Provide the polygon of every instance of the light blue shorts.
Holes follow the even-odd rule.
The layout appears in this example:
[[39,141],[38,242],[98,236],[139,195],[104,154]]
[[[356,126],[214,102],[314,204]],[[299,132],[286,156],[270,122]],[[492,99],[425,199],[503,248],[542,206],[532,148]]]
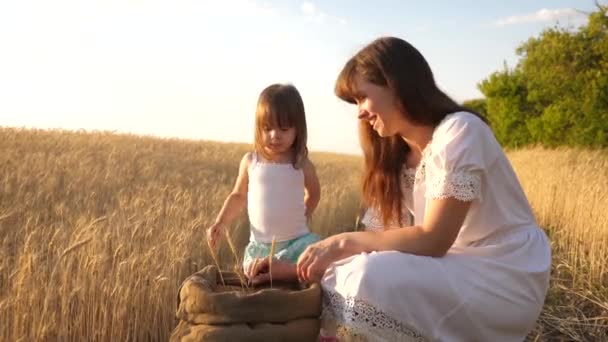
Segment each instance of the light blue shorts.
[[[276,242],[275,247],[275,258],[281,260],[288,261],[295,264],[297,261],[301,253],[305,250],[307,246],[312,244],[320,240],[320,237],[316,234],[312,233],[308,233],[297,238],[291,240]],[[264,258],[269,256],[271,248],[271,243],[266,243],[250,241],[245,250],[244,254],[243,267],[246,268],[249,263],[258,258]]]

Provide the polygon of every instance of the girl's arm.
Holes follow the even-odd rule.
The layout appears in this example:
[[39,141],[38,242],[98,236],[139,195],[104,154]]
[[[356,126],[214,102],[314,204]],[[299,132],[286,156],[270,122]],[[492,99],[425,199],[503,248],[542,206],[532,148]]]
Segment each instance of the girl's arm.
[[309,220],[312,216],[312,214],[316,208],[320,200],[321,190],[319,181],[314,166],[310,160],[306,158],[303,164],[303,168],[305,188],[305,197],[306,215]]
[[207,230],[207,239],[213,247],[220,236],[226,225],[230,225],[239,214],[245,206],[247,202],[248,182],[248,169],[250,157],[250,153],[246,153],[240,162],[239,171],[236,182],[232,191],[225,200],[222,208],[217,216],[215,221]]
[[217,217],[215,222],[224,225],[228,225],[232,223],[245,206],[247,202],[248,182],[248,170],[250,155],[248,152],[242,159],[240,163],[238,175],[233,189],[226,199]]

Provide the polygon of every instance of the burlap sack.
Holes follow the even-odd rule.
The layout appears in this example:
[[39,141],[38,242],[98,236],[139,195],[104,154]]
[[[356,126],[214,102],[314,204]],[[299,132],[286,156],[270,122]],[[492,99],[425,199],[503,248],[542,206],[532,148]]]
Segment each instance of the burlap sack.
[[177,317],[180,321],[171,337],[171,341],[266,341],[270,340],[301,341],[315,341],[319,331],[319,319],[321,308],[321,290],[318,284],[303,288],[296,283],[274,283],[272,288],[267,287],[255,289],[245,289],[235,272],[221,271],[224,281],[222,285],[220,273],[215,266],[211,265],[185,279],[180,288],[178,298]]
[[197,342],[204,341],[227,342],[243,341],[252,342],[285,341],[286,342],[306,342],[317,341],[320,323],[318,319],[300,319],[289,322],[278,324],[267,323],[249,324],[215,325],[193,324],[183,321],[178,324],[170,338],[170,342]]

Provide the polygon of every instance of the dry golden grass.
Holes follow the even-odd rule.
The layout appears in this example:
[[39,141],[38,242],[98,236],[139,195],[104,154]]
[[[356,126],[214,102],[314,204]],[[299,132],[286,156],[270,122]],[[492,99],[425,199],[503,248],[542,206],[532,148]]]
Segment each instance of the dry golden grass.
[[[174,325],[175,298],[179,284],[187,276],[213,261],[206,244],[204,230],[215,217],[236,176],[239,160],[248,147],[244,145],[157,139],[105,133],[82,133],[0,128],[0,328],[0,340],[131,341],[167,340]],[[583,339],[602,336],[600,328],[608,322],[606,272],[608,205],[606,196],[608,160],[605,152],[527,150],[510,153],[542,224],[549,228],[556,255],[555,278],[547,306],[534,337],[542,340],[579,335]],[[313,219],[312,230],[324,236],[353,228],[358,208],[358,173],[360,161],[357,157],[320,153],[312,153],[322,185],[322,199]],[[242,251],[248,237],[244,217],[230,230],[236,249]],[[235,259],[225,243],[217,255],[220,264],[232,266]]]
[[[94,134],[6,129],[0,129],[0,327],[0,341],[33,340],[98,341],[167,340],[174,323],[175,298],[178,285],[186,276],[213,261],[206,247],[204,230],[214,219],[237,174],[239,161],[248,146],[229,144],[164,140],[100,133]],[[354,214],[358,205],[355,168],[359,165],[358,158],[324,154],[313,156],[321,181],[326,184],[313,227],[347,227],[354,224]],[[242,219],[233,229],[233,240],[241,250],[248,238],[246,223]],[[232,257],[225,245],[219,253],[220,262],[232,265]]]
[[608,150],[588,150],[570,149],[547,150],[540,148],[535,148],[510,152],[509,155],[535,213],[540,225],[547,230],[551,241],[554,258],[551,289],[534,337],[544,341],[564,340],[569,341],[608,341]]

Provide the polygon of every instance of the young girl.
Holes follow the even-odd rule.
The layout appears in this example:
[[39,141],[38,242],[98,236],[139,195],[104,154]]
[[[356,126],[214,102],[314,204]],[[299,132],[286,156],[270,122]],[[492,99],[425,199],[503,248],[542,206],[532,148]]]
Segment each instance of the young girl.
[[252,261],[269,256],[273,239],[275,240],[275,258],[295,263],[299,256],[308,245],[319,240],[318,236],[310,232],[308,223],[320,199],[320,185],[313,165],[307,157],[307,130],[303,100],[294,85],[274,84],[261,91],[256,110],[254,152],[248,152],[241,160],[238,177],[233,190],[226,200],[214,224],[207,229],[207,238],[213,248],[227,226],[231,224],[246,204],[250,223],[250,241],[245,250],[243,266],[247,272]]

